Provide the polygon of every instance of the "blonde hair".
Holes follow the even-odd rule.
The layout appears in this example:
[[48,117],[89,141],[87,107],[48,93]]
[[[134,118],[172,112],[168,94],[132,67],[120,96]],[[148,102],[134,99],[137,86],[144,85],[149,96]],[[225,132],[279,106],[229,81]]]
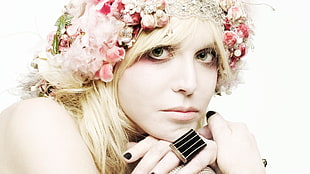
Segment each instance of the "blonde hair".
[[138,139],[141,132],[139,132],[136,125],[128,119],[122,110],[118,100],[117,90],[118,86],[118,81],[127,68],[133,64],[144,52],[159,45],[172,45],[180,42],[194,31],[196,27],[205,22],[209,23],[214,36],[215,42],[214,44],[218,52],[219,57],[218,68],[218,82],[217,91],[224,83],[231,82],[233,75],[230,69],[228,60],[222,40],[222,30],[209,21],[197,19],[179,19],[171,16],[169,24],[163,28],[155,30],[149,33],[145,32],[141,33],[133,47],[127,50],[125,59],[115,67],[114,78],[113,82],[105,83],[99,80],[85,83],[81,82],[81,80],[69,75],[64,78],[60,79],[59,76],[63,76],[63,72],[47,72],[43,74],[44,78],[54,85],[61,89],[57,91],[56,100],[70,112],[75,120],[80,132],[92,155],[98,169],[102,173],[129,173],[130,170],[121,156],[126,149],[126,145],[128,141]]

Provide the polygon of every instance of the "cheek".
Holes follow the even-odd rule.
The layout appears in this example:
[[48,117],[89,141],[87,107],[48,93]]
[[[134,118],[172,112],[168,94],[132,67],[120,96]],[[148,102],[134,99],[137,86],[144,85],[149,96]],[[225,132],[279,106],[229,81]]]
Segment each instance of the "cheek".
[[201,74],[197,76],[198,87],[197,88],[196,96],[198,96],[200,102],[203,103],[204,107],[207,107],[212,97],[214,96],[217,83],[218,74],[216,69],[215,68],[213,69],[209,69],[208,71]]
[[138,115],[142,115],[146,114],[144,113],[148,105],[152,105],[149,103],[151,102],[150,98],[151,98],[155,95],[156,95],[153,89],[154,89],[155,85],[151,84],[154,83],[154,78],[150,77],[150,73],[147,73],[150,71],[145,70],[146,66],[139,66],[139,64],[134,64],[134,65],[125,70],[124,74],[122,76],[119,81],[118,88],[118,92],[119,102],[123,110],[131,119],[136,120],[132,117],[140,116]]
[[201,68],[200,66],[200,70],[198,67],[199,70],[197,70],[197,81],[198,85],[206,91],[214,92],[217,84],[218,73],[216,67],[212,68]]

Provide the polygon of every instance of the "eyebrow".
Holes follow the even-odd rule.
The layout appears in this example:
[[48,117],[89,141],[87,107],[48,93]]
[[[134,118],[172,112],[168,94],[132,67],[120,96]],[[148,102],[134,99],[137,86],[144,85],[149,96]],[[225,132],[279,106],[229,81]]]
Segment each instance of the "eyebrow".
[[207,48],[212,48],[216,49],[217,45],[216,47],[217,44],[214,42],[210,42],[212,43],[207,43],[202,46],[199,50]]

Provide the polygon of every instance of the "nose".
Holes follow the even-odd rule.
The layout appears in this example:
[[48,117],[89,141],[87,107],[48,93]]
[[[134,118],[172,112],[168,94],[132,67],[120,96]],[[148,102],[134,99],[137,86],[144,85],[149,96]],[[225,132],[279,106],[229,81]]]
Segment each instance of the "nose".
[[186,96],[191,96],[195,91],[197,87],[197,75],[194,62],[193,59],[179,59],[179,62],[175,68],[174,76],[172,80],[173,82],[172,89],[174,92],[181,93]]

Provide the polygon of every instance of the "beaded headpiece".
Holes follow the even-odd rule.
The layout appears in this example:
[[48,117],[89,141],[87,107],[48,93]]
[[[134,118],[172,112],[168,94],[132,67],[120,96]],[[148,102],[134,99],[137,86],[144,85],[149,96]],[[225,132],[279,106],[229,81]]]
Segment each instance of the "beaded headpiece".
[[[249,25],[249,19],[245,12],[241,2],[237,0],[72,0],[65,8],[63,15],[56,21],[57,30],[48,36],[47,60],[57,67],[67,72],[86,81],[95,80],[100,80],[106,82],[110,82],[113,78],[113,67],[125,57],[126,50],[132,46],[141,31],[151,31],[157,28],[165,27],[169,20],[169,16],[173,16],[183,18],[196,17],[212,21],[223,29],[223,41],[228,53],[230,65],[232,69],[236,68],[238,61],[245,55],[251,31]],[[40,80],[32,89],[34,90],[39,89],[39,94],[44,96],[53,95],[55,87],[49,85],[46,80]],[[37,67],[37,63],[33,66]]]

